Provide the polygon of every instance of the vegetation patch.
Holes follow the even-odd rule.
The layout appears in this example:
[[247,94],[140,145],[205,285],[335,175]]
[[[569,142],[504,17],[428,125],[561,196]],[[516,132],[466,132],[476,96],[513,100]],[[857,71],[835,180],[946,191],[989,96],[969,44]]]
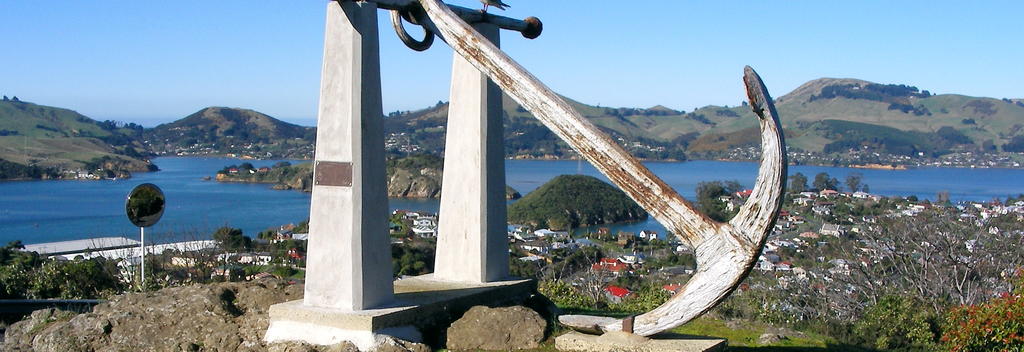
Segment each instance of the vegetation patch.
[[565,229],[588,225],[604,224],[645,219],[648,214],[622,191],[594,177],[581,175],[560,175],[508,207],[509,222],[529,224],[539,227],[547,227],[553,229]]

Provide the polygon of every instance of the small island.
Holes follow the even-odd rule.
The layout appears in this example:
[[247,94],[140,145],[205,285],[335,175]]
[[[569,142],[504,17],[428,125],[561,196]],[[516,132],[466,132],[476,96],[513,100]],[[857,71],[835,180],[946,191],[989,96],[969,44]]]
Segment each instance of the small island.
[[[437,156],[426,154],[421,154],[398,158],[389,159],[387,163],[388,197],[395,198],[439,198],[441,193],[443,159]],[[312,163],[303,163],[294,165],[284,161],[269,167],[256,167],[248,162],[237,165],[226,166],[216,174],[216,181],[223,182],[263,183],[274,184],[274,189],[285,190],[297,190],[305,192],[311,192],[313,174]],[[506,186],[506,199],[519,199],[521,194],[511,187]]]
[[646,219],[648,214],[622,191],[594,177],[582,175],[562,175],[556,177],[516,202],[511,204],[508,209],[508,218],[510,222],[531,225],[535,227],[546,227],[556,230],[563,230],[583,226],[614,223]]

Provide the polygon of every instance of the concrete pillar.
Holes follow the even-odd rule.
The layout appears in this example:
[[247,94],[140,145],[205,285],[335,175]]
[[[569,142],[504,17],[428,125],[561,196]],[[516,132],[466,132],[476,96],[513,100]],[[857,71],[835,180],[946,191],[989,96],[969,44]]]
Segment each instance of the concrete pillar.
[[[434,278],[442,280],[479,283],[501,280],[509,277],[509,263],[505,190],[504,150],[502,116],[502,98],[500,89],[468,62],[456,54],[454,58],[445,151],[445,158]],[[495,44],[499,45],[499,29],[491,24],[475,24],[474,28]]]
[[376,5],[371,2],[339,2],[329,1],[327,13],[315,159],[314,182],[312,193],[304,305],[349,310],[360,310],[377,307],[393,299],[393,285],[390,246],[388,235],[384,139],[382,112],[377,15]]

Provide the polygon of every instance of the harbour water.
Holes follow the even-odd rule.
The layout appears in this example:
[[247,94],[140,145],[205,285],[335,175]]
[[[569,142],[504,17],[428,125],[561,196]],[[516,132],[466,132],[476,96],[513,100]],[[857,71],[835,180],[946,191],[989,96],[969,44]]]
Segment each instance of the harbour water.
[[[22,181],[0,182],[0,244],[17,239],[27,243],[36,243],[113,236],[138,237],[138,232],[124,216],[124,199],[132,188],[141,183],[153,183],[162,188],[167,197],[167,209],[160,223],[146,231],[148,240],[163,241],[205,239],[217,228],[224,226],[241,228],[246,235],[253,236],[260,231],[283,224],[300,222],[308,217],[310,194],[301,192],[274,190],[267,184],[222,183],[202,180],[203,176],[212,176],[225,166],[249,161],[258,167],[271,165],[281,160],[256,161],[221,158],[160,158],[153,160],[163,171],[148,173],[137,173],[130,179],[103,181]],[[1024,193],[1024,170],[1006,169],[922,168],[898,171],[857,169],[836,167],[796,166],[789,169],[790,175],[800,172],[812,180],[817,173],[826,172],[841,181],[851,172],[863,173],[863,183],[868,184],[872,193],[888,196],[916,196],[923,199],[934,199],[939,191],[948,191],[952,200],[986,201]],[[689,162],[649,162],[645,164],[685,197],[692,200],[697,183],[704,181],[736,180],[749,188],[756,176],[757,164],[748,162],[693,161]],[[506,165],[507,183],[525,195],[557,175],[579,173],[601,177],[595,169],[585,162],[567,161],[507,160]],[[437,199],[390,199],[391,209],[438,211]],[[614,230],[636,231],[647,229],[665,233],[660,224],[652,220],[614,226]]]

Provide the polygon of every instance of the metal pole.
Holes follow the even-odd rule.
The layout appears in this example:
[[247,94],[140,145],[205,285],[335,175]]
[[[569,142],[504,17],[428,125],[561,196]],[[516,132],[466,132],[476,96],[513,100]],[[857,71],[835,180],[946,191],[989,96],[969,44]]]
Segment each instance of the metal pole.
[[140,260],[141,265],[140,280],[140,287],[143,291],[145,288],[145,242],[144,227],[140,227]]

